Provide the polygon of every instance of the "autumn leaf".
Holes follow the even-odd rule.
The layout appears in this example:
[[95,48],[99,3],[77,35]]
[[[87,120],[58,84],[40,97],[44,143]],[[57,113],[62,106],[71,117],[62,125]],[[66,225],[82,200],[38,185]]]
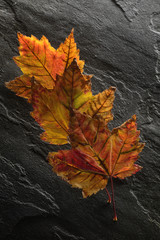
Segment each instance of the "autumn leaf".
[[[53,89],[55,85],[57,75],[63,75],[64,72],[69,66],[72,62],[74,58],[76,59],[79,67],[81,71],[83,71],[84,61],[79,59],[79,50],[78,50],[75,42],[72,28],[71,34],[66,38],[65,42],[61,44],[57,50],[52,47],[49,42],[44,35],[39,41],[35,36],[28,37],[18,32],[18,37],[20,45],[19,50],[20,56],[14,57],[14,60],[21,69],[24,74],[24,76],[17,77],[16,79],[6,83],[6,87],[15,92],[17,96],[23,97],[30,100],[31,94],[31,84],[30,80],[33,75],[35,80],[39,83],[45,88],[49,89]],[[91,78],[91,76],[84,76],[85,79]]]
[[104,121],[100,118],[94,119],[86,114],[82,114],[76,110],[70,122],[70,137],[71,145],[75,148],[82,151],[87,154],[97,159],[100,165],[107,169],[107,172],[110,177],[120,178],[123,179],[134,174],[142,168],[134,163],[138,158],[138,154],[143,150],[144,144],[139,142],[139,137],[140,131],[137,130],[136,119],[135,115],[119,127],[114,129],[110,132],[108,128],[105,126]]
[[[133,117],[129,120],[119,127],[114,129],[113,130],[109,139],[108,143],[104,147],[106,151],[105,158],[109,160],[107,161],[106,162],[106,166],[108,170],[110,176],[112,176],[115,178],[119,177],[117,178],[123,179],[132,175],[139,171],[142,167],[134,163],[138,160],[139,156],[138,154],[141,152],[144,147],[144,143],[140,143],[139,141],[139,137],[140,131],[137,130],[136,117],[134,114]],[[101,151],[103,157],[103,151]]]
[[[60,151],[57,153],[50,153],[48,157],[50,163],[53,167],[54,171],[68,182],[74,187],[82,188],[83,196],[86,197],[92,195],[105,187],[110,177],[112,184],[112,192],[113,190],[113,184],[112,177],[123,179],[132,175],[139,171],[141,167],[135,163],[138,158],[138,154],[142,151],[144,144],[139,142],[139,132],[136,126],[136,117],[135,115],[129,120],[119,127],[114,129],[110,132],[108,128],[105,127],[105,122],[99,117],[95,119],[86,114],[82,114],[78,111],[74,111],[71,121],[70,136],[70,141],[72,146],[72,150]],[[89,174],[90,166],[87,159],[92,163],[92,166],[98,166],[103,170],[103,174],[95,171],[92,175]],[[84,171],[83,164],[88,166],[87,173]],[[113,220],[117,220],[116,212]],[[114,204],[114,210],[115,208],[115,202]]]
[[44,88],[51,89],[53,89],[55,85],[56,77],[57,74],[62,74],[64,70],[64,55],[55,50],[50,44],[46,37],[43,36],[39,41],[35,36],[28,37],[19,33],[18,33],[18,39],[20,44],[19,49],[20,56],[14,57],[14,60],[16,63],[21,69],[24,74],[29,76],[30,77],[34,76],[36,81],[41,84]]
[[65,42],[60,44],[59,48],[57,49],[58,53],[59,51],[60,53],[65,55],[65,61],[64,59],[65,65],[65,70],[69,67],[73,60],[74,59],[76,59],[80,70],[82,71],[80,72],[83,72],[84,62],[83,60],[80,60],[79,53],[80,52],[78,48],[77,50],[77,46],[74,39],[74,35],[73,33],[74,31],[73,28],[69,36],[67,37],[69,38],[66,38]]

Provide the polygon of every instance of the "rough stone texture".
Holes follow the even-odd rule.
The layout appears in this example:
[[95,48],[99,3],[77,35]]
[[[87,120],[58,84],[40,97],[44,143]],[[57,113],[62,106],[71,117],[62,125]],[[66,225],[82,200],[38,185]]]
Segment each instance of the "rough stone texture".
[[[0,0],[0,49],[1,53],[0,62],[0,125],[1,131],[0,152],[1,156],[0,167],[0,239],[33,240],[45,239],[68,240],[102,240],[131,239],[143,240],[147,239],[158,240],[160,235],[160,190],[159,186],[160,174],[160,140],[160,59],[160,0],[91,0],[87,1],[83,0],[44,0]],[[142,171],[124,181],[115,181],[116,204],[119,222],[112,223],[112,207],[107,205],[105,191],[101,191],[88,199],[83,199],[80,190],[74,189],[54,174],[45,159],[49,151],[57,150],[61,147],[52,146],[39,140],[39,135],[42,131],[30,116],[31,106],[23,99],[16,96],[4,86],[4,82],[11,80],[20,75],[20,71],[11,58],[18,54],[18,45],[16,33],[19,31],[26,35],[34,35],[39,38],[44,34],[56,48],[67,36],[73,27],[75,28],[75,37],[81,52],[81,58],[86,60],[85,72],[95,75],[92,81],[93,93],[97,93],[112,85],[117,87],[114,111],[115,118],[110,127],[118,126],[136,113],[138,118],[138,127],[141,131],[141,139],[147,143],[138,162],[144,167]]]

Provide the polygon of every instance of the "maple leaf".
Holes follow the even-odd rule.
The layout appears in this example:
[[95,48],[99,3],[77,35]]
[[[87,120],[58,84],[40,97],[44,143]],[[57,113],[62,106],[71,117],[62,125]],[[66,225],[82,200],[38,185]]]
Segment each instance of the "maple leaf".
[[[17,77],[16,79],[6,83],[6,87],[15,92],[17,96],[23,97],[27,99],[31,99],[31,83],[30,81],[32,76],[34,76],[35,80],[39,83],[45,88],[49,89],[53,89],[55,85],[56,79],[56,75],[63,75],[64,72],[69,66],[72,62],[74,58],[76,59],[80,69],[82,72],[84,65],[84,61],[79,59],[79,50],[78,50],[75,42],[73,32],[72,28],[71,34],[66,38],[65,42],[60,45],[57,51],[52,47],[44,35],[39,41],[35,36],[28,37],[18,32],[18,37],[20,45],[19,50],[20,56],[14,57],[14,60],[21,69],[24,74],[24,76]],[[89,76],[84,77],[88,78]]]
[[[58,153],[50,153],[48,157],[50,163],[53,167],[53,169],[58,175],[62,177],[74,187],[82,188],[83,196],[86,197],[95,193],[101,189],[105,188],[109,178],[111,179],[112,187],[112,193],[113,191],[113,185],[112,178],[119,178],[123,179],[134,174],[142,168],[134,162],[138,160],[138,154],[142,151],[144,144],[139,142],[139,132],[136,126],[136,116],[134,116],[119,127],[114,129],[110,132],[102,118],[92,118],[86,114],[82,114],[75,110],[71,120],[70,138],[72,149],[70,150],[59,151]],[[90,169],[90,164],[88,164],[88,159],[93,167],[98,166],[103,169],[103,173],[98,174],[98,170],[91,175],[89,171]],[[84,174],[85,170],[82,166],[88,166],[87,170],[88,174]],[[116,212],[113,220],[117,220]],[[115,202],[114,205],[115,210]]]
[[73,59],[76,59],[80,70],[82,71],[80,72],[83,72],[84,62],[85,61],[78,59],[80,58],[79,56],[79,52],[80,52],[78,48],[77,50],[77,46],[74,39],[74,35],[73,33],[74,31],[73,28],[69,36],[67,37],[69,38],[66,38],[65,42],[60,44],[59,48],[57,49],[58,53],[59,51],[60,53],[65,55],[65,71],[68,68],[71,63],[72,63]]
[[84,153],[88,154],[93,157],[95,157],[100,164],[103,164],[103,167],[107,169],[108,175],[111,177],[119,178],[123,179],[134,174],[142,168],[134,163],[138,159],[138,155],[142,150],[145,144],[139,142],[139,137],[140,131],[137,130],[136,118],[135,114],[134,116],[119,127],[115,128],[111,131],[106,127],[102,118],[93,119],[86,114],[82,114],[78,111],[74,111],[73,117],[71,118],[70,127],[70,137],[71,145],[75,148],[79,150],[83,150]]
[[20,33],[18,33],[18,39],[20,44],[19,49],[20,56],[15,57],[13,58],[16,63],[21,69],[24,74],[29,76],[30,77],[34,76],[35,80],[39,83],[44,87],[48,89],[53,89],[55,85],[56,77],[57,74],[62,74],[64,70],[64,55],[55,50],[50,44],[46,37],[44,36],[39,40],[35,37],[33,35],[30,37],[25,36]]

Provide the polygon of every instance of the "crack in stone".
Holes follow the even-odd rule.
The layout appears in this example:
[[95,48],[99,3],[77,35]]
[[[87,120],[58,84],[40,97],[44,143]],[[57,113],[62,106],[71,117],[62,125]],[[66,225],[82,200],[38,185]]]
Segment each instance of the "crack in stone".
[[124,10],[118,2],[117,0],[112,0],[113,3],[114,1],[114,3],[120,10],[123,14],[126,19],[130,22],[132,21],[126,16],[128,15],[126,15]]
[[1,111],[1,115],[2,115],[10,121],[18,125],[21,124],[24,126],[28,126],[30,128],[37,130],[39,127],[38,123],[37,126],[35,126],[29,122],[25,121],[24,119],[20,118],[14,113],[11,114],[14,116],[11,116],[7,108],[4,103],[0,102],[0,106],[4,109],[5,114],[2,113],[2,111]]
[[6,106],[1,102],[0,105],[4,110],[5,111],[5,115],[4,113],[3,115],[1,110],[1,115],[2,115],[10,121],[18,125],[19,123],[16,119],[9,115],[9,112]]
[[15,49],[12,44],[10,40],[11,39],[7,39],[7,36],[4,34],[0,32],[0,34],[4,40],[8,45],[12,52],[13,53],[18,55],[18,51],[16,50]]
[[150,17],[150,22],[149,27],[151,31],[155,33],[160,35],[160,12],[153,12]]
[[[124,82],[119,80],[120,79],[113,78],[113,76],[109,75],[109,78],[111,78],[111,81],[116,84],[112,84],[118,86],[119,84],[123,85],[123,89],[125,89],[125,92],[129,92],[131,94],[137,94],[139,98],[139,101],[142,101],[142,97],[140,93],[138,91],[128,88]],[[103,75],[103,77],[107,79],[108,77],[108,75],[104,73],[105,72],[99,69],[96,69],[96,70],[99,74],[99,75]],[[87,68],[95,71],[95,68],[91,68],[93,67],[86,65],[88,64],[85,64]],[[97,73],[97,76],[93,76],[100,82],[102,81],[101,78],[98,77],[98,75]],[[124,100],[122,96],[122,93],[119,91],[118,93],[121,99]]]
[[132,195],[136,200],[137,204],[147,216],[149,221],[152,223],[154,223],[160,230],[160,222],[159,222],[151,217],[148,210],[145,208],[143,206],[140,202],[135,194],[131,189],[130,192]]
[[86,240],[82,237],[78,237],[74,235],[69,233],[65,230],[65,232],[63,229],[56,226],[53,228],[56,236],[57,237],[61,240],[62,239],[61,236],[62,236],[64,240],[64,236],[66,239],[66,237],[70,239],[71,240]]
[[160,154],[157,153],[153,148],[154,147],[150,147],[148,144],[146,147],[147,148],[152,152],[153,152],[153,154],[157,156],[158,159],[160,156]]
[[[160,12],[155,12],[151,14],[150,18],[150,22],[149,27],[151,31],[157,34],[157,36],[160,36]],[[160,82],[160,40],[157,40],[155,44],[154,45],[154,50],[157,55],[157,59],[155,69],[156,77],[158,82]]]
[[22,21],[18,18],[17,13],[14,7],[14,5],[15,7],[17,3],[12,1],[13,0],[4,0],[4,1],[8,6],[12,12],[14,16],[15,20],[18,24],[19,25],[22,27],[23,27],[23,28],[27,33],[27,28],[26,25],[22,22],[24,21]]
[[157,55],[157,59],[155,69],[156,77],[159,83],[160,81],[160,41],[157,41],[155,45],[154,43],[154,49]]
[[[13,171],[13,175],[15,175],[17,179],[14,179],[14,180],[19,186],[23,186],[28,192],[28,194],[31,194],[31,197],[34,192],[34,191],[38,193],[48,202],[47,205],[49,208],[54,210],[54,212],[58,212],[59,210],[59,208],[55,201],[54,197],[44,190],[43,190],[39,184],[34,184],[29,180],[27,176],[24,168],[18,164],[13,164],[12,162],[1,155],[0,154],[1,162],[3,162],[3,165],[7,165]],[[36,206],[37,209],[42,209],[41,207],[37,206],[33,203],[30,202],[20,201],[21,205],[22,203],[25,205]],[[18,202],[19,200],[16,199],[16,197],[14,197],[12,198],[14,202]],[[7,180],[13,187],[13,184],[10,179],[7,178]],[[43,212],[49,212],[49,210],[43,209]],[[16,190],[16,186],[14,186],[15,192]],[[6,176],[5,178],[5,180],[7,176],[4,174],[2,174]],[[4,179],[4,176],[3,177]]]
[[142,0],[136,0],[138,1],[132,0],[113,0],[111,1],[115,3],[115,4],[121,11],[124,15],[125,18],[130,22],[132,22],[134,18],[136,18],[138,14],[137,4]]
[[41,188],[39,184],[34,184],[36,185],[31,184],[31,183],[27,178],[27,184],[28,182],[29,186],[21,182],[20,181],[20,185],[25,186],[23,187],[28,188],[34,190],[35,190],[41,195],[45,198],[53,205],[53,202],[55,206],[55,199],[47,192]]
[[30,202],[22,202],[16,199],[12,200],[19,205],[22,205],[31,207],[38,210],[43,213],[48,213],[48,211],[45,211],[47,210],[41,208],[34,204]]
[[94,16],[92,13],[92,11],[90,12],[89,13],[88,8],[86,12],[84,7],[82,10],[81,5],[78,5],[81,7],[76,6],[74,2],[74,4],[72,4],[68,1],[69,2],[63,1],[61,0],[61,4],[65,4],[71,7],[81,13],[94,20],[95,20],[98,26],[103,26],[104,23],[103,20],[101,20],[98,16]]

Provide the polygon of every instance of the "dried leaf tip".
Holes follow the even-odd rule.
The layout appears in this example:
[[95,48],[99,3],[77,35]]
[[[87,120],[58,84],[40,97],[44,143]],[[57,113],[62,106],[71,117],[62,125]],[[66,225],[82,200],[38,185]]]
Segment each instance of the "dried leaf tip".
[[108,88],[114,92],[116,91],[116,87],[112,86]]
[[136,121],[137,118],[135,113],[132,117],[132,120],[135,121]]
[[23,33],[22,35],[19,31],[17,34],[18,38],[23,35]]
[[117,222],[118,218],[117,220],[117,216],[116,215],[113,219],[114,222]]

